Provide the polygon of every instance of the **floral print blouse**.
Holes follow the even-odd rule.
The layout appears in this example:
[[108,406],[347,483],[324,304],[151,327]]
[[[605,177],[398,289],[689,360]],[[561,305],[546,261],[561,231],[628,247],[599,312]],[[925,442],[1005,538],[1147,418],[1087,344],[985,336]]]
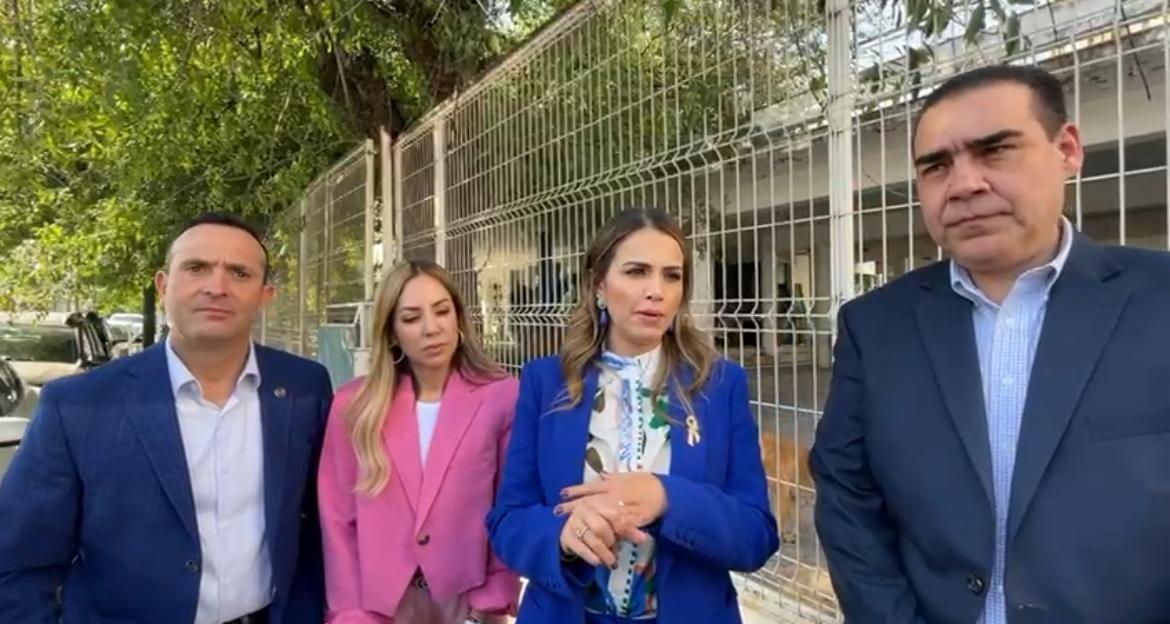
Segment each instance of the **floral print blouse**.
[[[601,474],[640,471],[668,474],[670,466],[668,399],[664,394],[656,398],[652,396],[653,383],[661,361],[661,346],[653,351],[633,358],[625,358],[609,352],[603,353],[597,392],[593,398],[583,482],[588,483],[598,480]],[[620,540],[617,550],[617,568],[612,570],[604,566],[595,567],[595,577],[586,591],[586,608],[588,612],[632,619],[653,619],[657,614],[655,543],[652,537],[642,545]]]

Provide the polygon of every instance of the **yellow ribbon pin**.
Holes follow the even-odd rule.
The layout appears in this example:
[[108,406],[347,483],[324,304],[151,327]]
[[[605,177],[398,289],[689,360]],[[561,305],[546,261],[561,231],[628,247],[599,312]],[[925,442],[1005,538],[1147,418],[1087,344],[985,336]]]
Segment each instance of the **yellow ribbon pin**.
[[686,418],[685,422],[687,429],[687,445],[693,447],[701,440],[698,421],[694,415],[691,415]]

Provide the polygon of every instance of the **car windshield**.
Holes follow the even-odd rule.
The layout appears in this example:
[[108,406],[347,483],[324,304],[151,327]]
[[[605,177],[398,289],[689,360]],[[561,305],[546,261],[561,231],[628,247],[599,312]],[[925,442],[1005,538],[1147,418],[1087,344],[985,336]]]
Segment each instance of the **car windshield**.
[[76,363],[80,358],[72,328],[16,324],[0,324],[0,357],[15,361]]
[[143,322],[142,316],[137,314],[121,313],[110,315],[108,320],[111,322],[116,322],[120,323],[124,322],[129,323],[139,323]]

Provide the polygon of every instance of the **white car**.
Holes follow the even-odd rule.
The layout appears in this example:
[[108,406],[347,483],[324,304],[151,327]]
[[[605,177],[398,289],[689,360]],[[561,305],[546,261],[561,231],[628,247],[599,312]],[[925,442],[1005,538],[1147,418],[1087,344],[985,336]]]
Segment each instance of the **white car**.
[[56,379],[85,371],[109,361],[112,357],[101,335],[100,328],[84,316],[76,313],[67,315],[55,313],[43,316],[0,314],[0,358],[8,361],[26,385],[38,388]]
[[144,318],[142,314],[138,313],[131,313],[122,312],[112,314],[105,320],[111,327],[123,330],[130,341],[140,337],[143,331],[144,323]]

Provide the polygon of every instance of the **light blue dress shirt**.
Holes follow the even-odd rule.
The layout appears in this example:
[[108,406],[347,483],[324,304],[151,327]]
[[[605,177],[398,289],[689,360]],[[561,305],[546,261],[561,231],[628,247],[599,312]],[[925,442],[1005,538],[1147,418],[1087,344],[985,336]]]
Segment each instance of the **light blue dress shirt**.
[[199,383],[175,352],[169,340],[166,345],[167,364],[193,493],[202,558],[201,577],[195,624],[219,624],[257,611],[270,604],[272,596],[271,562],[265,535],[263,448],[261,413],[258,391],[261,379],[253,348],[232,392],[222,408],[204,399]]
[[952,260],[950,267],[952,287],[955,292],[974,303],[972,315],[980,367],[990,446],[995,508],[995,561],[980,624],[1007,624],[1004,578],[1007,524],[1012,481],[1020,429],[1033,362],[1042,330],[1049,293],[1061,273],[1072,246],[1073,228],[1067,219],[1062,219],[1062,235],[1058,255],[1047,264],[1031,269],[1019,276],[1006,298],[998,305],[989,299],[975,283],[968,272]]

